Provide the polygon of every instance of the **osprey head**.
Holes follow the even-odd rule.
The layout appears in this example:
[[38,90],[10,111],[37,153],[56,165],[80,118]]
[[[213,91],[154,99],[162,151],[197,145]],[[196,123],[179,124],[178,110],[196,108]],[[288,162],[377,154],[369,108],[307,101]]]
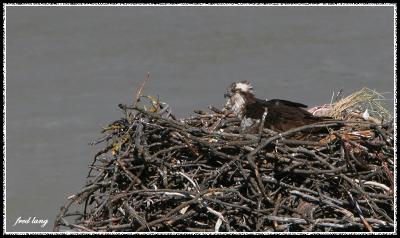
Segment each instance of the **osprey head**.
[[244,94],[253,94],[253,88],[251,84],[247,81],[240,81],[242,82],[237,82],[233,83],[228,87],[227,91],[224,95],[225,99],[226,98],[232,97],[235,94],[239,94],[237,93]]
[[253,88],[249,82],[245,81],[240,81],[242,82],[233,83],[229,86],[224,96],[225,97],[227,101],[225,106],[227,109],[232,111],[240,118],[243,116],[245,103],[250,98],[254,97],[254,95]]

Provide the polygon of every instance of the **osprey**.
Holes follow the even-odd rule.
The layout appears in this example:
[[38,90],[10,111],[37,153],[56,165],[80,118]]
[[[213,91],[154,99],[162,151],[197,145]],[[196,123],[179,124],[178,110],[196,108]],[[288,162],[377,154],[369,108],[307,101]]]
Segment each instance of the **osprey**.
[[307,108],[307,105],[280,99],[264,100],[256,98],[253,91],[253,88],[250,83],[246,81],[236,83],[232,83],[224,95],[227,100],[225,107],[233,112],[241,121],[241,127],[242,131],[251,133],[255,132],[259,129],[261,121],[264,121],[264,127],[279,132],[286,131],[290,129],[322,121],[327,118],[314,116],[303,108]]

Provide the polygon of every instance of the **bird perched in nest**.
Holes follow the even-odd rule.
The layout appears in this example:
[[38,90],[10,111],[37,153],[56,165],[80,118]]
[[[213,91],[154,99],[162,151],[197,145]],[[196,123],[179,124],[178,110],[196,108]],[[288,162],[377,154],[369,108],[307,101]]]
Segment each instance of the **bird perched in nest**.
[[246,81],[236,83],[232,83],[224,95],[227,100],[225,107],[236,115],[241,121],[241,131],[249,133],[256,133],[260,127],[260,122],[264,121],[264,127],[279,132],[286,131],[298,127],[326,120],[328,117],[316,117],[304,109],[302,108],[307,108],[307,105],[280,99],[264,100],[256,98],[253,91],[253,88],[250,83]]

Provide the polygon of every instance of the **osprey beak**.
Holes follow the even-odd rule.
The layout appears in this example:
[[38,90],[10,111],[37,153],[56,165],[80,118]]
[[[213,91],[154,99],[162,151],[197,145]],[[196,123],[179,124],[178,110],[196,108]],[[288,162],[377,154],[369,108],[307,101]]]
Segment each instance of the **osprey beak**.
[[224,95],[224,99],[225,98],[231,97],[231,94],[228,92],[227,91]]

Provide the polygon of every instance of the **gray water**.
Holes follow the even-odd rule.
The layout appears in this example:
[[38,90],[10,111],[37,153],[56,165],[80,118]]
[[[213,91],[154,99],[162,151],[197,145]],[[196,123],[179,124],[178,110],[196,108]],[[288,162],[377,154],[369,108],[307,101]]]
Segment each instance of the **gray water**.
[[[248,80],[253,83],[257,96],[261,98],[279,98],[297,101],[311,106],[329,103],[333,91],[343,88],[346,95],[365,86],[380,92],[388,92],[386,98],[393,98],[394,86],[394,12],[392,6],[378,7],[295,7],[291,6],[223,7],[81,7],[57,7],[53,6],[29,7],[6,7],[6,192],[6,231],[51,231],[60,207],[67,201],[67,197],[82,188],[93,155],[102,147],[92,147],[87,144],[100,136],[101,127],[123,115],[116,104],[130,102],[149,71],[151,78],[144,90],[144,94],[159,95],[162,101],[169,103],[178,117],[190,116],[194,109],[206,109],[208,105],[222,107],[225,88],[234,81]],[[49,220],[44,228],[37,224],[14,224],[19,216],[23,219],[33,218]],[[388,101],[388,107],[393,112],[393,101]]]

